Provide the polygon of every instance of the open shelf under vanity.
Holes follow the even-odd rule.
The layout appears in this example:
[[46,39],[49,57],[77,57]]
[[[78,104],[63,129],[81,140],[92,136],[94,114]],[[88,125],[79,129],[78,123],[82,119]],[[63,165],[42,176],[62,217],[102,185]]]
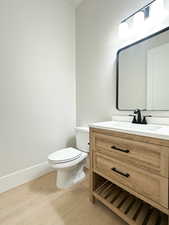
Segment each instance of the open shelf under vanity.
[[129,224],[134,225],[168,225],[168,216],[160,211],[154,208],[148,204],[136,197],[127,192],[109,181],[105,180],[104,182],[99,185],[99,186],[93,193],[96,199],[100,201],[118,215],[125,221]]
[[90,128],[90,197],[93,204],[97,199],[101,202],[130,225],[169,225],[169,140],[157,139],[151,137],[147,137],[103,129],[94,128]]

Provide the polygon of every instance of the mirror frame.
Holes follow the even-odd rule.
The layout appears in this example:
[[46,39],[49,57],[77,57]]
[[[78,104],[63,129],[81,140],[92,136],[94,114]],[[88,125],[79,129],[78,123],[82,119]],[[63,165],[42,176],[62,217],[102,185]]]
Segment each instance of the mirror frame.
[[[148,40],[156,36],[158,36],[158,35],[167,31],[169,31],[169,26],[165,28],[146,37],[137,41],[122,48],[118,50],[116,58],[116,109],[120,111],[131,111],[133,110],[126,109],[120,109],[119,106],[119,57],[121,52],[127,49],[140,43]],[[144,111],[169,111],[169,110],[145,110],[147,109],[143,110]],[[132,109],[134,110],[136,109]]]

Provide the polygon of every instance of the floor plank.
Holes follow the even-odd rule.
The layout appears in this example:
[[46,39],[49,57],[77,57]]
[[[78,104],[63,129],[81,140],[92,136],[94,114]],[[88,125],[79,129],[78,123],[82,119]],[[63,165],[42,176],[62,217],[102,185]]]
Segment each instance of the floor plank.
[[89,196],[88,179],[81,183],[74,186],[74,187],[67,190],[60,190],[55,187],[55,173],[51,173],[26,184],[20,186],[7,192],[0,194],[0,225],[104,225],[102,224],[111,225],[127,225],[123,221],[100,203],[98,202],[94,206],[89,200]]

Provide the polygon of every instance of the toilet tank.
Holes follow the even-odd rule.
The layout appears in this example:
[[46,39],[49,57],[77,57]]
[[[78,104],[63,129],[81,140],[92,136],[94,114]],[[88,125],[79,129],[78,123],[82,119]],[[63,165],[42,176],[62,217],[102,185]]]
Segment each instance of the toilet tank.
[[89,152],[89,128],[87,127],[78,127],[74,130],[76,130],[76,145],[77,149],[78,149],[84,152]]

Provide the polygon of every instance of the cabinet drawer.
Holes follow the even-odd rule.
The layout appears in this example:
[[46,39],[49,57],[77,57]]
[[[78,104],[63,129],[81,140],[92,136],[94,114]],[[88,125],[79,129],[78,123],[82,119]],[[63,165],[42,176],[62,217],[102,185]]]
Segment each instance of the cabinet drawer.
[[163,177],[146,172],[144,172],[141,170],[136,169],[133,167],[117,161],[118,160],[110,159],[100,154],[94,154],[95,159],[94,162],[94,170],[99,173],[99,172],[104,176],[109,177],[110,180],[118,185],[119,184],[125,185],[126,186],[136,192],[150,199],[167,208],[168,208],[168,179]]
[[99,152],[103,154],[131,165],[141,168],[155,174],[163,176],[169,178],[168,174],[169,168],[168,170],[169,160],[169,153],[168,155],[169,148],[163,146],[145,143],[132,140],[126,139],[119,137],[115,137],[102,134],[97,134],[96,132],[95,137],[95,146],[94,150],[95,152]]

